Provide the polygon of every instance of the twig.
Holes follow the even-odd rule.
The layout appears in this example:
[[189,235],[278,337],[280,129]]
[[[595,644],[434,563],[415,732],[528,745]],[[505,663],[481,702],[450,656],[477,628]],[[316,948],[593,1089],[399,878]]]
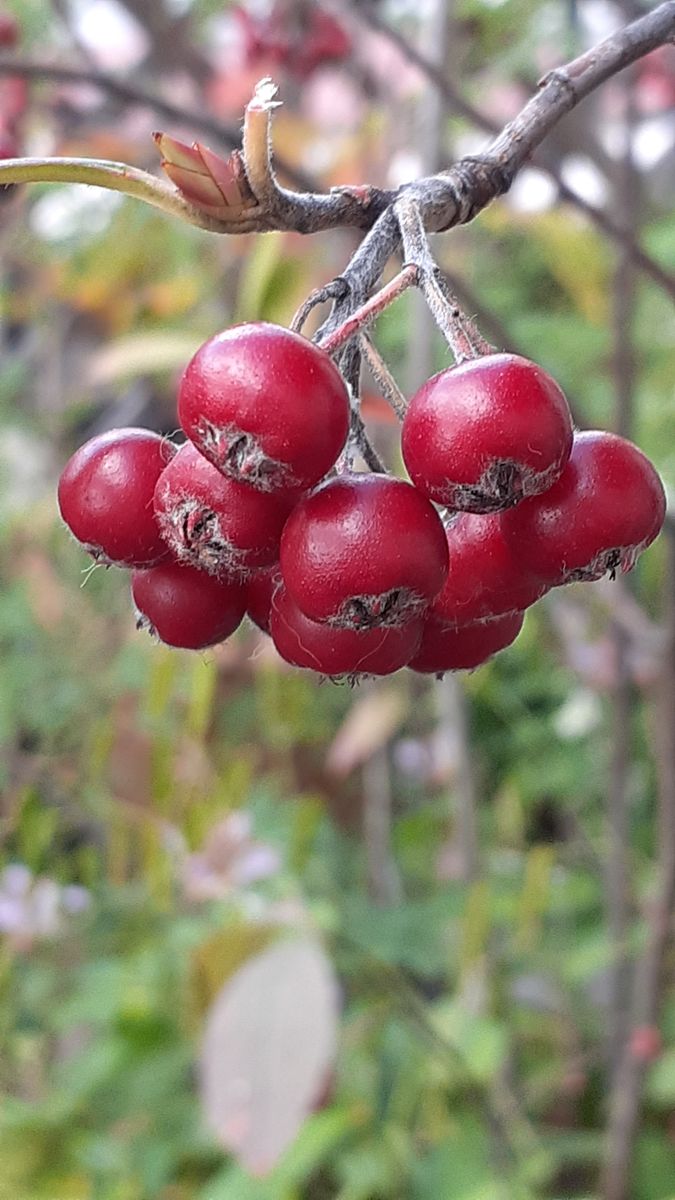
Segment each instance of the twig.
[[407,401],[390,372],[384,360],[370,338],[366,333],[361,333],[359,340],[363,357],[375,381],[378,385],[384,397],[388,402],[399,420],[403,420],[407,407]]
[[[200,228],[212,232],[224,232],[224,224],[188,202],[180,192],[149,173],[125,164],[102,160],[71,158],[19,158],[0,161],[0,185],[10,183],[18,184],[43,181],[73,183],[102,187],[139,199],[150,205]],[[245,218],[241,222],[241,232],[247,231],[247,222]]]
[[[224,122],[203,111],[175,104],[137,84],[91,67],[71,66],[38,60],[0,55],[0,76],[12,74],[28,79],[89,84],[124,102],[147,108],[170,121],[174,121],[214,138],[228,148],[237,148],[241,142],[237,124]],[[557,184],[561,199],[574,205],[588,216],[608,237],[625,244],[633,261],[660,286],[675,298],[675,280],[636,243],[627,240],[626,235],[606,213],[591,204],[565,184],[555,167],[537,160],[537,165]],[[417,51],[412,49],[398,33],[381,21],[375,21],[368,12],[359,14],[397,43],[436,85],[446,104],[491,134],[498,133],[498,126],[462,99],[446,80],[441,86],[436,68]],[[317,192],[317,183],[308,174],[276,155],[277,169],[290,183],[306,192]],[[346,223],[368,228],[394,195],[371,188],[371,204],[367,220],[355,220]]]
[[[462,159],[447,171],[404,186],[398,194],[409,192],[418,202],[425,229],[439,232],[471,220],[498,196],[509,189],[518,170],[555,125],[567,113],[608,78],[675,36],[675,0],[668,0],[654,10],[620,30],[565,66],[550,73],[534,96],[515,119],[508,124],[482,156]],[[252,210],[246,228],[258,231],[286,229],[307,233],[343,226],[373,229],[398,195],[367,185],[335,189],[330,194],[290,192],[280,188],[271,176],[265,187],[272,210],[270,216]],[[0,184],[26,181],[5,164],[0,165]],[[6,58],[4,69],[11,74],[12,62]],[[242,232],[242,226],[235,222],[231,232]],[[39,177],[49,181],[48,172]]]
[[[675,37],[675,0],[668,0],[650,13],[622,28],[566,65],[550,72],[541,82],[538,91],[515,118],[506,125],[484,154],[475,159],[464,159],[448,172],[456,191],[454,207],[445,202],[445,217],[449,224],[433,224],[433,202],[425,206],[426,228],[439,230],[468,221],[495,196],[508,190],[518,170],[556,124],[602,83],[653,49]],[[436,219],[444,219],[439,211]]]
[[[610,629],[617,659],[617,678],[613,701],[613,733],[606,817],[608,835],[606,873],[607,915],[613,950],[608,1038],[610,1086],[616,1086],[616,1077],[627,1034],[631,960],[627,943],[631,914],[631,901],[629,784],[634,706],[628,658],[629,641],[625,630],[614,620]],[[613,375],[615,399],[615,431],[626,437],[631,436],[635,401],[636,367],[633,327],[636,297],[636,282],[634,269],[625,250],[620,249],[613,287],[613,328],[614,338]],[[639,179],[633,159],[632,148],[635,115],[632,72],[628,72],[623,82],[622,156],[616,170],[615,203],[623,227],[633,235],[639,225]]]
[[271,119],[273,111],[281,103],[276,99],[278,89],[271,79],[263,79],[256,86],[253,99],[246,105],[242,144],[248,182],[259,204],[271,218],[281,216],[279,201],[284,197],[275,177],[272,165]]
[[355,337],[408,288],[417,284],[419,279],[419,269],[414,265],[408,264],[387,284],[356,310],[336,329],[324,337],[318,336],[319,343],[327,353],[334,354]]
[[[363,5],[352,0],[350,7],[366,24],[388,38],[412,63],[418,67],[443,99],[448,109],[461,115],[479,128],[492,135],[499,134],[499,125],[464,99],[444,72],[394,28],[380,18],[370,4]],[[605,212],[588,201],[564,182],[557,167],[535,152],[532,162],[555,183],[560,199],[572,205],[582,212],[606,235],[623,246],[633,262],[659,286],[675,299],[675,278],[650,257],[627,231],[623,229]]]
[[347,284],[340,276],[325,285],[314,290],[307,298],[296,312],[290,324],[290,329],[295,332],[301,332],[312,311],[318,306],[333,300],[345,298],[349,290]]
[[430,251],[418,203],[413,197],[404,194],[396,203],[395,209],[401,231],[404,257],[407,263],[415,264],[419,272],[419,284],[436,323],[444,335],[458,364],[484,353],[490,353],[493,349],[483,338],[476,326],[462,311],[456,298],[451,292]]

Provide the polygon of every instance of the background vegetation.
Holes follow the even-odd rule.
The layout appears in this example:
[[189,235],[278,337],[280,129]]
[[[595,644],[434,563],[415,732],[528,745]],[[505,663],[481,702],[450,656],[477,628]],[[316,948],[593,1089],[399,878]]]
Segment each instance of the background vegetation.
[[[56,519],[54,482],[69,453],[89,435],[118,424],[174,430],[177,375],[195,347],[218,329],[247,318],[287,322],[308,291],[339,273],[355,243],[353,233],[216,238],[107,193],[51,185],[2,196],[0,368],[0,992],[0,1200],[521,1200],[603,1197],[607,1115],[618,1085],[641,1099],[632,1172],[621,1194],[634,1200],[675,1198],[675,993],[671,946],[656,995],[640,994],[658,933],[675,822],[673,533],[660,539],[629,580],[559,589],[530,612],[518,643],[474,675],[440,684],[407,674],[352,690],[325,685],[284,667],[252,626],[211,654],[168,652],[135,631],[123,572],[91,570]],[[370,181],[391,186],[485,143],[485,132],[446,102],[404,47],[441,62],[452,86],[498,125],[518,109],[542,73],[641,8],[637,4],[519,0],[335,5],[352,49],[307,71],[300,54],[317,5],[286,5],[292,50],[280,57],[245,43],[250,21],[222,1],[11,0],[23,34],[18,56],[72,62],[114,73],[235,130],[255,79],[273,72],[285,100],[276,125],[278,155],[323,184]],[[628,431],[675,486],[672,293],[632,262],[630,243],[637,240],[664,274],[675,235],[672,213],[675,78],[672,47],[610,82],[558,127],[511,193],[469,227],[435,239],[436,253],[489,339],[533,357],[561,381],[581,423]],[[339,976],[343,1011],[335,1071],[295,1144],[263,1180],[225,1154],[203,1120],[195,1069],[206,1012],[236,968],[289,930],[318,931]],[[21,131],[26,153],[105,156],[154,169],[153,127],[191,139],[203,132],[87,84],[32,81]],[[378,322],[377,342],[405,390],[447,361],[415,297],[408,294]],[[396,463],[396,428],[373,388],[364,405],[376,442]],[[590,203],[625,233],[610,238],[584,210]]]

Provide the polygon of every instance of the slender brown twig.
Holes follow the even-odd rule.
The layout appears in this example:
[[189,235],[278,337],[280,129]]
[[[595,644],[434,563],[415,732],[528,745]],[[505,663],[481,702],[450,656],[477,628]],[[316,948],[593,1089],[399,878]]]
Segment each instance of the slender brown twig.
[[332,354],[341,349],[348,341],[357,336],[386,308],[408,288],[417,284],[419,280],[419,270],[415,264],[407,264],[394,278],[348,317],[338,328],[323,337],[319,336],[317,340],[327,353]]
[[[616,656],[617,675],[613,701],[613,730],[606,817],[607,837],[606,888],[607,917],[613,947],[608,1042],[610,1084],[615,1081],[627,1032],[631,961],[627,942],[631,918],[630,817],[630,781],[634,700],[628,658],[629,640],[625,630],[613,620],[611,634]],[[633,330],[636,298],[636,275],[628,254],[620,247],[614,277],[613,300],[613,331],[614,337],[613,376],[615,399],[615,431],[628,438],[632,433],[637,369]],[[639,178],[633,158],[633,139],[635,120],[634,79],[629,71],[622,81],[623,114],[622,127],[623,145],[614,180],[615,206],[623,227],[634,235],[639,227]]]
[[404,260],[418,268],[419,284],[429,309],[438,327],[445,337],[458,364],[481,354],[492,352],[494,348],[487,343],[476,326],[462,311],[457,300],[453,295],[431,253],[418,204],[414,198],[404,194],[396,204],[395,209],[401,232]]
[[[508,191],[517,172],[559,120],[603,82],[655,48],[675,38],[675,0],[667,0],[651,12],[619,30],[582,55],[546,76],[536,94],[513,120],[507,124],[483,155],[464,158],[446,171],[409,184],[398,192],[409,191],[417,200],[426,230],[442,231],[471,220],[498,196]],[[279,186],[273,176],[268,150],[265,192],[271,212],[260,211],[250,226],[261,232],[274,229],[291,229],[306,234],[344,225],[373,230],[398,195],[367,185],[338,188],[328,194],[291,192]],[[253,165],[260,184],[265,170],[264,139],[257,139],[260,156]],[[13,177],[11,167],[0,165],[0,184],[24,181]],[[257,106],[267,110],[269,120],[273,100]],[[14,68],[10,59],[4,60],[6,74]],[[236,222],[232,232],[241,231]],[[48,167],[43,179],[49,180]]]
[[408,402],[391,374],[387,365],[374,344],[366,333],[361,333],[359,338],[363,358],[369,369],[383,396],[387,400],[398,419],[402,421],[405,415]]
[[[448,110],[462,116],[478,128],[493,136],[499,134],[499,126],[473,105],[467,102],[444,71],[397,30],[379,16],[373,5],[358,3],[354,0],[348,5],[363,22],[387,38],[420,70],[442,98]],[[610,239],[621,244],[633,262],[658,285],[675,299],[675,279],[643,249],[629,231],[619,225],[602,209],[594,205],[565,183],[558,168],[536,151],[532,162],[556,184],[560,199],[576,207]]]

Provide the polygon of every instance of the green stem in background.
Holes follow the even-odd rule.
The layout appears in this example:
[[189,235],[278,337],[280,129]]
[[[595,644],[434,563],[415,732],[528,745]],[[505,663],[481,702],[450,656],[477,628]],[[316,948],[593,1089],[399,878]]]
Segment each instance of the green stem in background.
[[0,186],[27,183],[71,183],[95,186],[115,191],[140,200],[170,215],[210,232],[223,232],[223,223],[192,206],[174,189],[147,172],[122,163],[84,158],[16,158],[0,161]]

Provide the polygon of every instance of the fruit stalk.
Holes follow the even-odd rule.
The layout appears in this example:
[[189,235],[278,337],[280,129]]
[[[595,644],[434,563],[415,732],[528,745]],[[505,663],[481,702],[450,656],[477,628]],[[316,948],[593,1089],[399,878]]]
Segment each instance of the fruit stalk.
[[458,364],[481,355],[493,352],[494,348],[482,336],[474,322],[463,313],[458,300],[450,290],[430,251],[419,204],[413,196],[404,194],[395,206],[401,234],[405,261],[418,267],[419,284],[434,320],[446,339]]
[[419,283],[419,268],[413,264],[408,264],[387,284],[353,312],[334,330],[324,337],[319,337],[318,342],[328,354],[333,355],[344,347],[351,339],[355,337],[408,288]]

